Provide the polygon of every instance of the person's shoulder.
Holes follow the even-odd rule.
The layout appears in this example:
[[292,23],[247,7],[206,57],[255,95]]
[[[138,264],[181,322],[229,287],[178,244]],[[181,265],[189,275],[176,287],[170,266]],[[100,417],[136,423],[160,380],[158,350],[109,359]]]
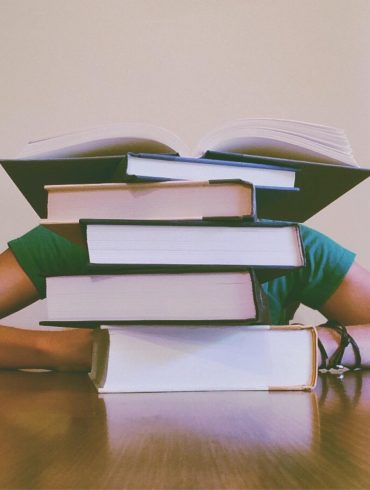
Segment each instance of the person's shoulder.
[[302,241],[305,248],[314,249],[318,249],[323,248],[335,251],[335,250],[342,251],[347,249],[332,238],[327,235],[304,224],[299,225]]
[[307,238],[317,238],[321,240],[331,240],[327,235],[323,233],[304,224],[299,224],[299,226],[302,237]]

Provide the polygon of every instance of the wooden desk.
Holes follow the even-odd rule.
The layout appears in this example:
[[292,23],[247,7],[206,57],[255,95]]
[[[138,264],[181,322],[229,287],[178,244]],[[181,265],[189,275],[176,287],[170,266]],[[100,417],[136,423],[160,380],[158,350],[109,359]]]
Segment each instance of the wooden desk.
[[98,488],[121,489],[177,489],[340,488],[345,489],[370,488],[370,373],[348,373],[342,381],[332,376],[322,376],[314,393],[291,392],[283,393],[249,392],[106,395],[99,398],[86,376],[48,373],[0,372],[0,489],[83,489]]

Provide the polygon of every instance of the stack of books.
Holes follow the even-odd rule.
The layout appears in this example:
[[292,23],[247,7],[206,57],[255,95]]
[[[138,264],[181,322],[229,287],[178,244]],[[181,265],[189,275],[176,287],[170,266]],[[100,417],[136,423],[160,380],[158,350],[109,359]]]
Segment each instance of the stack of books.
[[[224,180],[220,181],[181,181],[94,186],[48,186],[50,217],[43,223],[59,233],[86,244],[89,256],[88,275],[47,277],[48,320],[44,325],[79,327],[96,327],[91,377],[99,391],[105,392],[270,389],[307,389],[314,385],[316,377],[316,334],[313,328],[293,326],[269,326],[268,303],[259,282],[294,267],[302,267],[305,261],[298,224],[283,222],[263,222],[256,220],[255,187],[246,181]],[[76,211],[85,217],[88,210],[95,219],[75,218]],[[98,195],[97,199],[87,197],[90,193]],[[104,210],[104,197],[105,193],[108,204]],[[86,209],[81,212],[77,200]]]
[[[42,224],[70,239],[87,246],[89,255],[88,275],[47,277],[48,320],[42,324],[77,327],[96,327],[91,377],[99,392],[276,389],[308,389],[314,386],[317,372],[316,331],[310,326],[269,326],[268,307],[260,283],[291,268],[304,266],[305,260],[297,221],[318,209],[308,203],[310,209],[291,222],[289,213],[291,196],[313,194],[312,181],[329,172],[333,178],[342,170],[348,178],[342,186],[334,178],[336,193],[341,194],[370,174],[354,166],[343,134],[330,128],[286,121],[259,120],[227,130],[225,144],[215,144],[215,134],[204,141],[205,148],[212,151],[192,158],[158,154],[154,136],[148,137],[140,147],[140,137],[125,138],[113,132],[70,135],[30,144],[22,159],[2,162],[4,167],[42,218]],[[24,169],[35,179],[32,183],[40,192],[31,191]],[[284,151],[289,156],[304,156],[312,161],[282,158]],[[177,150],[168,140],[159,151]],[[328,202],[315,196],[321,207]],[[106,174],[96,174],[104,167]],[[49,177],[42,171],[49,168]]]

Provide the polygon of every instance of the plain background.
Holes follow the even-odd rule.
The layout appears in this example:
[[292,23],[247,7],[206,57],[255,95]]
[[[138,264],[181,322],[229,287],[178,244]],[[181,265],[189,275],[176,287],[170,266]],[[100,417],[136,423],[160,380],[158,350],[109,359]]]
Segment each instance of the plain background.
[[[270,117],[303,120],[345,128],[353,147],[354,155],[361,166],[369,167],[370,88],[370,1],[364,0],[63,0],[0,0],[0,109],[0,157],[14,157],[28,140],[91,127],[128,121],[145,122],[163,126],[178,134],[188,143],[194,145],[199,137],[217,126],[242,117]],[[358,262],[370,268],[369,179],[311,219],[308,224],[324,232],[358,253]],[[7,241],[34,227],[39,219],[0,167],[1,226],[0,231],[0,248],[5,249]],[[45,300],[6,319],[2,323],[23,326],[37,326],[39,319],[45,319]],[[303,307],[296,318],[307,323],[319,321],[320,317]]]

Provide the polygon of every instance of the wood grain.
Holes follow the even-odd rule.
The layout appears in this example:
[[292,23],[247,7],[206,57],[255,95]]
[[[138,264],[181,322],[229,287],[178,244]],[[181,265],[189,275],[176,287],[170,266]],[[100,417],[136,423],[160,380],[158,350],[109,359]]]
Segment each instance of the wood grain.
[[0,372],[1,413],[0,424],[0,489],[51,489],[179,489],[334,488],[347,489],[370,488],[370,373],[347,373],[342,381],[331,375],[321,376],[315,392],[242,392],[97,395],[87,376],[56,373]]

